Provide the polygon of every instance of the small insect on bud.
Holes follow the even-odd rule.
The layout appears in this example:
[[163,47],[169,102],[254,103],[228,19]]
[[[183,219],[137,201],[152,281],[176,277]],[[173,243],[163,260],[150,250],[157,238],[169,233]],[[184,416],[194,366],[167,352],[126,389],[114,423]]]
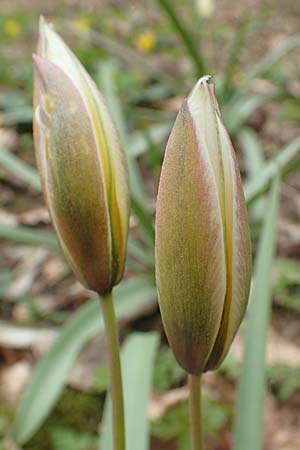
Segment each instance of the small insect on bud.
[[170,345],[178,361],[187,372],[194,375],[217,368],[221,363],[226,355],[243,317],[247,305],[251,273],[251,246],[247,215],[241,180],[236,157],[229,137],[221,119],[213,84],[209,84],[207,75],[199,80],[182,106],[178,114],[167,145],[160,180],[157,204],[156,225],[156,276],[162,319]]
[[116,128],[103,98],[96,86],[78,60],[54,30],[42,19],[40,25],[39,43],[37,53],[34,57],[34,135],[36,156],[46,202],[62,249],[77,278],[87,287],[101,294],[108,292],[119,282],[123,274],[127,242],[129,211],[129,196],[126,164]]

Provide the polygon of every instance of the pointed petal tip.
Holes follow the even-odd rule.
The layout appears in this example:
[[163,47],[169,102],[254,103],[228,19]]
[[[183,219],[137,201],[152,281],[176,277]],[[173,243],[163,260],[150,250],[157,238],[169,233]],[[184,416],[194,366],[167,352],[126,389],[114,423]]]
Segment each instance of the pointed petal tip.
[[43,15],[40,15],[39,20],[39,33],[42,38],[44,38],[45,34],[46,33],[49,26],[47,21],[46,20]]
[[210,80],[212,76],[210,75],[205,75],[200,78],[199,79],[197,83],[197,85],[200,85],[206,83]]
[[40,39],[44,42],[50,39],[52,35],[55,31],[52,23],[47,21],[42,14],[39,19],[39,33]]
[[52,24],[46,20],[44,16],[42,15],[40,15],[39,20],[39,30],[42,34],[45,30],[51,29],[52,28]]
[[42,15],[40,15],[39,18],[39,28],[41,31],[42,27],[43,27],[47,25],[47,22],[44,16]]

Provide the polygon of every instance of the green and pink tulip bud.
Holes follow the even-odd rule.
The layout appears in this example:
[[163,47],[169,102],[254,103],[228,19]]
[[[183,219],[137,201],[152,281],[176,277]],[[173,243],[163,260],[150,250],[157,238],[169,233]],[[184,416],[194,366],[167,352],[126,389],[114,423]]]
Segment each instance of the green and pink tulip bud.
[[129,204],[127,169],[117,130],[103,98],[93,81],[75,56],[58,35],[45,21],[41,19],[38,50],[34,58],[35,73],[34,84],[34,133],[36,156],[47,206],[62,249],[77,278],[87,287],[101,294],[108,292],[120,281],[124,270],[128,230]]
[[180,365],[190,374],[197,375],[209,370],[216,369],[222,362],[228,351],[246,310],[250,285],[251,267],[251,248],[247,214],[240,174],[235,153],[229,137],[221,119],[217,101],[214,92],[214,85],[208,83],[209,77],[203,77],[197,83],[180,109],[166,148],[159,187],[156,220],[156,275],[162,319],[170,345]]

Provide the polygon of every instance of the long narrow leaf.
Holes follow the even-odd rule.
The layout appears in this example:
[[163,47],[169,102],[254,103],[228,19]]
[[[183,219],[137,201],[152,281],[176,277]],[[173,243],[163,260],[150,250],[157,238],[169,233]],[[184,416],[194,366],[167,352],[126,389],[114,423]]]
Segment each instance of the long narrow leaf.
[[239,134],[238,138],[242,149],[248,178],[255,178],[262,169],[266,162],[263,151],[260,144],[258,137],[256,133],[253,129],[247,128],[243,128]]
[[155,267],[154,266],[154,251],[153,253],[149,253],[137,240],[129,239],[128,242],[128,251],[131,256],[136,259],[140,262],[151,268]]
[[236,134],[239,129],[244,125],[257,109],[258,109],[273,98],[273,96],[259,95],[253,95],[250,97],[245,99],[244,97],[228,104],[223,109],[225,125],[231,135]]
[[[152,376],[155,356],[158,344],[158,337],[157,333],[135,333],[128,338],[123,346],[121,355],[124,390],[125,418],[126,436],[126,448],[133,450],[149,450],[149,424],[147,416],[148,405],[152,382]],[[111,402],[109,396],[106,402],[104,417],[102,423],[102,430],[100,444],[100,450],[113,450]]]
[[[275,158],[267,163],[261,172],[256,177],[245,183],[244,187],[245,197],[248,204],[251,204],[255,199],[268,190],[271,182],[279,169],[283,177],[287,175],[293,169],[300,164],[300,139],[297,138],[285,147],[285,148],[281,150]],[[293,162],[297,155],[299,157]]]
[[59,250],[59,246],[54,233],[38,230],[29,227],[23,226],[11,226],[0,224],[0,239],[10,240],[24,244],[28,245],[37,246],[43,246],[48,247],[55,250]]
[[38,175],[35,169],[28,164],[23,162],[20,158],[17,157],[9,151],[4,149],[0,149],[0,165],[10,172],[18,177],[34,189],[39,190],[41,189],[40,180]]
[[[54,406],[65,384],[69,372],[83,346],[91,339],[103,330],[104,325],[97,300],[91,300],[77,311],[73,316],[64,326],[61,333],[47,354],[39,361],[29,384],[26,390],[17,413],[14,426],[15,436],[18,443],[24,444],[38,429]],[[118,318],[123,318],[146,306],[156,295],[155,287],[152,283],[139,279],[126,282],[115,288],[116,312]]]
[[[0,224],[0,239],[8,240],[31,246],[43,246],[54,250],[60,252],[60,247],[54,233],[40,230],[25,226],[11,226]],[[150,267],[154,267],[154,256],[153,252],[149,252],[149,249],[145,249],[143,245],[136,240],[129,238],[128,243],[128,253],[141,263]]]
[[[266,163],[265,157],[256,132],[252,129],[248,128],[243,128],[239,134],[239,140],[243,154],[247,176],[248,179],[255,179],[260,173],[263,169]],[[260,200],[255,202],[252,206],[250,211],[252,216],[256,221],[260,221],[264,215],[264,211],[265,199],[261,198]]]
[[259,245],[255,268],[254,287],[249,308],[245,341],[245,351],[238,390],[234,432],[234,450],[262,450],[263,442],[263,423],[265,380],[265,353],[268,327],[270,318],[272,271],[272,265],[275,251],[280,179],[277,174],[273,182],[268,204],[268,212],[265,218],[262,234]]
[[139,156],[147,151],[149,144],[147,137],[148,136],[154,143],[158,144],[165,139],[166,139],[170,132],[171,128],[171,123],[167,123],[163,124],[154,125],[149,127],[145,130],[139,131],[134,132],[130,137],[130,141],[129,150],[131,154],[135,157]]

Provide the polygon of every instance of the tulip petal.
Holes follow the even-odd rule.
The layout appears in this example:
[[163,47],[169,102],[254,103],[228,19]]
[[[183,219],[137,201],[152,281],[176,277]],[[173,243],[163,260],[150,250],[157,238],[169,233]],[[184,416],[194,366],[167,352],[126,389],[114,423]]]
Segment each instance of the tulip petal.
[[[79,279],[91,289],[102,292],[111,287],[111,241],[109,225],[109,218],[105,193],[93,130],[86,107],[78,90],[72,81],[58,66],[39,56],[35,56],[36,99],[39,103],[39,108],[43,108],[43,114],[38,110],[34,120],[35,140],[36,151],[46,199],[54,226],[65,254],[72,268]],[[45,122],[43,116],[48,117]]]
[[226,188],[226,194],[227,206],[231,205],[232,209],[226,207],[226,216],[228,236],[227,237],[227,287],[224,308],[220,330],[212,353],[206,365],[205,370],[216,369],[222,362],[227,353],[242,320],[247,306],[251,277],[251,245],[246,206],[241,179],[236,156],[229,137],[225,128],[219,116],[217,116],[218,128],[222,145],[222,153],[224,172],[224,184]]
[[221,214],[218,196],[211,164],[202,140],[198,136],[188,102],[184,102],[177,118],[168,142],[161,174],[157,203],[156,226],[156,275],[161,313],[168,340],[178,361],[187,372],[197,374],[201,372],[212,349],[220,326],[226,289],[226,271]]

